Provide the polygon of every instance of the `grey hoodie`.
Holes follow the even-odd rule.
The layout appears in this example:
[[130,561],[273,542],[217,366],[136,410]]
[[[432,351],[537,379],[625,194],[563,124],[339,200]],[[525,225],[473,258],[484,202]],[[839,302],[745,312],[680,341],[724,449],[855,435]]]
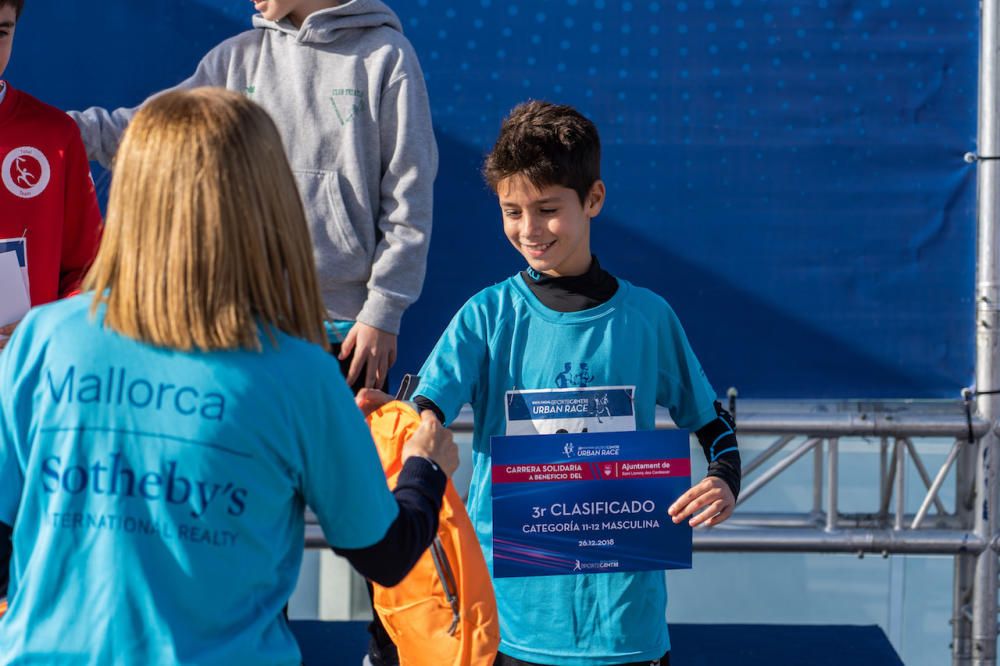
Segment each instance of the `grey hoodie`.
[[[311,14],[298,30],[288,19],[273,23],[255,15],[252,29],[223,42],[205,56],[193,76],[176,87],[220,86],[244,93],[270,112],[281,133],[309,220],[322,295],[330,319],[361,322],[397,334],[403,312],[419,295],[424,279],[432,219],[433,182],[437,171],[437,153],[424,80],[415,52],[402,33],[398,17],[379,0],[352,0],[343,5]],[[106,110],[94,107],[83,112],[69,112],[80,128],[90,158],[109,166],[125,128],[137,109]]]

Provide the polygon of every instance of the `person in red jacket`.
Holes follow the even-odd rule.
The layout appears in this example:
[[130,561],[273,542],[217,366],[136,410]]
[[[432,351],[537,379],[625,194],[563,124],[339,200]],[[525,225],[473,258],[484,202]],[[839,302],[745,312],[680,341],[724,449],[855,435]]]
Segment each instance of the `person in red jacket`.
[[[15,252],[26,279],[31,306],[35,306],[65,297],[75,292],[99,245],[101,230],[101,217],[85,151],[77,126],[66,114],[16,89],[0,78],[0,253]],[[16,24],[23,8],[24,0],[0,0],[0,77],[10,60]],[[17,322],[0,327],[0,350],[5,344]]]

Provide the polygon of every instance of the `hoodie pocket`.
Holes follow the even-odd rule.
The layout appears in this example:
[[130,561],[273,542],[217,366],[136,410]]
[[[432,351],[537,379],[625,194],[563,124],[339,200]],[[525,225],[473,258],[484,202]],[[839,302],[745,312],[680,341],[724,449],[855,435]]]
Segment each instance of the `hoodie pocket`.
[[[342,193],[338,175],[334,172],[307,170],[293,170],[298,183],[313,241],[317,266],[322,282],[349,282],[366,281],[370,273],[371,254],[348,213]],[[357,211],[355,224],[366,224],[370,218],[370,214]]]

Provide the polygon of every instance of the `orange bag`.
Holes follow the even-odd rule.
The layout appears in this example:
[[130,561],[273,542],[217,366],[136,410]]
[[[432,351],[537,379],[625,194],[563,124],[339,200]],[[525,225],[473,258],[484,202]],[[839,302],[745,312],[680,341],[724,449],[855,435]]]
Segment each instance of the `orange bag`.
[[[463,503],[449,479],[440,515],[438,535],[432,545],[402,582],[395,587],[386,588],[373,583],[374,608],[398,650],[401,666],[492,666],[499,644],[499,624],[494,592],[485,560]],[[402,467],[400,459],[403,445],[419,426],[420,417],[416,409],[408,403],[393,401],[372,413],[367,420],[391,489],[395,487]]]

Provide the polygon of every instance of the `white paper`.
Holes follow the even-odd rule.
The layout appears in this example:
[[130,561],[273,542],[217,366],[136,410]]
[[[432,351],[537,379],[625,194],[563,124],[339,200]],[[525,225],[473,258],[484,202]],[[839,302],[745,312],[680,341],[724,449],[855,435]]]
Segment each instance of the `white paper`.
[[16,252],[2,252],[0,256],[0,326],[7,325],[21,320],[30,308],[30,301],[25,286]]
[[0,254],[8,252],[12,252],[16,254],[20,267],[24,283],[25,290],[28,295],[30,300],[30,286],[28,273],[27,256],[27,238],[23,236],[16,238],[0,239]]

